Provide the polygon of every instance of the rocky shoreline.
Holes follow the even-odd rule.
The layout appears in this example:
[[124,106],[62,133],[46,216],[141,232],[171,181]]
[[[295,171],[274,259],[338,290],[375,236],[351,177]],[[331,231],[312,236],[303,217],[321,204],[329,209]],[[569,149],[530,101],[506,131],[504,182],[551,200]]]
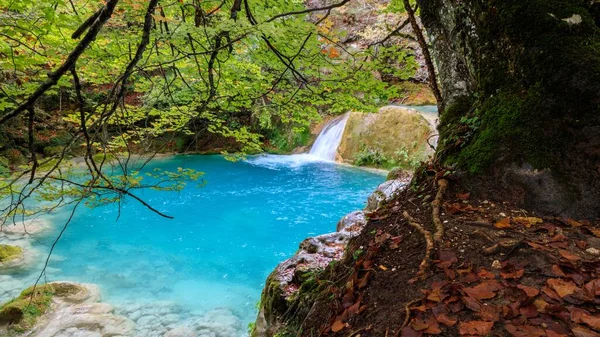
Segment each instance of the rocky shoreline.
[[412,177],[404,172],[391,172],[387,181],[379,185],[368,199],[366,209],[354,211],[346,215],[338,222],[336,232],[308,238],[301,242],[298,250],[294,256],[280,263],[268,277],[262,293],[258,316],[251,334],[253,337],[274,336],[285,330],[285,316],[292,310],[297,310],[302,307],[304,288],[312,286],[314,273],[322,271],[333,263],[340,261],[345,257],[347,243],[353,238],[359,235],[367,224],[367,216],[378,209],[381,205],[390,200],[407,186]]

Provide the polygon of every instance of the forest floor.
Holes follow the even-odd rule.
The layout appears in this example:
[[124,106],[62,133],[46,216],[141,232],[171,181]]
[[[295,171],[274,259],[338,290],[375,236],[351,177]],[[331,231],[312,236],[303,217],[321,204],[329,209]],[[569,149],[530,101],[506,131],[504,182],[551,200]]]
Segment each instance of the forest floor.
[[[521,209],[510,201],[494,202],[473,198],[450,182],[448,190],[438,199],[438,187],[433,180],[419,191],[408,188],[385,207],[370,215],[368,223],[362,234],[349,244],[347,257],[334,270],[335,285],[328,288],[329,295],[322,298],[301,325],[303,334],[354,337],[362,336],[405,337],[434,335],[445,336],[540,336],[557,337],[566,336],[589,337],[600,336],[600,227],[598,222],[543,216]],[[428,248],[424,233],[431,239],[435,233],[433,213],[436,198],[440,201],[439,218],[445,229],[443,238]],[[415,230],[419,226],[427,232]]]

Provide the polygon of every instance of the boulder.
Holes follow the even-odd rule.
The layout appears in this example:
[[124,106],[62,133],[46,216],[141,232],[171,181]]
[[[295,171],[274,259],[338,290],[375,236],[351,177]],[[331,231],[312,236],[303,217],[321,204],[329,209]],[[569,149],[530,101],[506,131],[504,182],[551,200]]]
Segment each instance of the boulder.
[[55,282],[28,288],[18,297],[0,307],[0,332],[24,333],[27,337],[67,337],[72,336],[99,337],[130,336],[134,329],[135,325],[131,320],[113,313],[113,307],[105,303],[100,303],[100,293],[97,286],[89,284],[80,284],[68,282]]
[[405,178],[396,179],[392,180],[389,180],[379,185],[375,191],[370,195],[367,201],[367,205],[365,209],[366,212],[372,212],[378,209],[393,198],[396,194],[403,190],[408,184],[410,182],[410,178]]
[[400,167],[412,169],[433,154],[433,150],[428,144],[428,140],[435,132],[435,128],[418,112],[412,109],[396,106],[388,106],[380,109],[378,113],[351,112],[348,119],[346,126],[338,151],[343,161],[352,164],[387,168]]
[[8,267],[13,266],[24,258],[24,253],[22,248],[18,246],[9,245],[5,244],[0,244],[0,268]]
[[272,336],[279,328],[279,319],[295,301],[299,300],[300,294],[314,283],[313,273],[323,270],[332,262],[344,258],[345,249],[350,239],[360,234],[366,223],[366,218],[363,211],[355,211],[343,217],[338,223],[336,232],[305,239],[300,245],[298,250],[294,256],[280,263],[267,279],[261,299],[261,306],[254,331],[253,336]]

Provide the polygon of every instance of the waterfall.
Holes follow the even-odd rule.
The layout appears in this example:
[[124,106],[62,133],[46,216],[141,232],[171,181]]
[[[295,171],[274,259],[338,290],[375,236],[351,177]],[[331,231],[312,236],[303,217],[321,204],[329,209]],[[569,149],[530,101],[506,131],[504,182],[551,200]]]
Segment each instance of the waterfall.
[[338,147],[339,147],[349,114],[345,114],[334,119],[326,125],[320,133],[312,147],[309,154],[322,159],[333,161],[335,161]]

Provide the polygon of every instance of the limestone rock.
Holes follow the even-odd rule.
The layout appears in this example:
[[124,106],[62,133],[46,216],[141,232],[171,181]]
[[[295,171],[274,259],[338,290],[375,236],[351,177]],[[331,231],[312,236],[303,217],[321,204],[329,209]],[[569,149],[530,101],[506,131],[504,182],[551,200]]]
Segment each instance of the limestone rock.
[[[48,300],[52,302],[49,307],[42,308],[46,313],[42,314],[33,328],[24,334],[29,337],[104,337],[131,336],[135,326],[131,320],[113,313],[114,309],[111,305],[99,302],[100,298],[100,291],[96,285],[65,282],[55,282],[45,285],[39,285],[35,288],[40,291],[45,287],[50,287],[44,290],[44,296],[48,296]],[[0,327],[0,332],[7,327]],[[31,291],[31,288],[23,292]],[[29,301],[25,297],[23,301]]]
[[336,232],[305,239],[300,245],[299,249],[295,255],[279,264],[267,279],[266,285],[261,298],[261,306],[255,328],[254,336],[260,336],[271,335],[277,328],[279,315],[285,312],[294,302],[301,287],[311,280],[312,272],[324,269],[333,261],[342,259],[349,240],[359,234],[367,223],[364,211],[354,211],[343,217],[338,223]]
[[409,183],[410,179],[395,179],[393,180],[389,180],[379,185],[377,189],[370,195],[367,201],[367,205],[364,211],[370,212],[374,211],[381,207],[386,202],[392,199],[396,194],[404,189]]
[[32,219],[34,220],[29,220],[18,222],[11,224],[5,224],[0,227],[0,236],[22,236],[34,234],[38,234],[47,230],[51,228],[51,224],[47,221],[42,219]]
[[[418,111],[398,106],[388,106],[380,109],[378,113],[351,112],[347,122],[346,127],[338,151],[345,162],[353,164],[384,166],[398,166],[409,167],[428,158],[433,152],[427,141],[435,133],[435,129]],[[369,160],[384,161],[380,163],[369,164]],[[368,153],[377,158],[366,159]]]

